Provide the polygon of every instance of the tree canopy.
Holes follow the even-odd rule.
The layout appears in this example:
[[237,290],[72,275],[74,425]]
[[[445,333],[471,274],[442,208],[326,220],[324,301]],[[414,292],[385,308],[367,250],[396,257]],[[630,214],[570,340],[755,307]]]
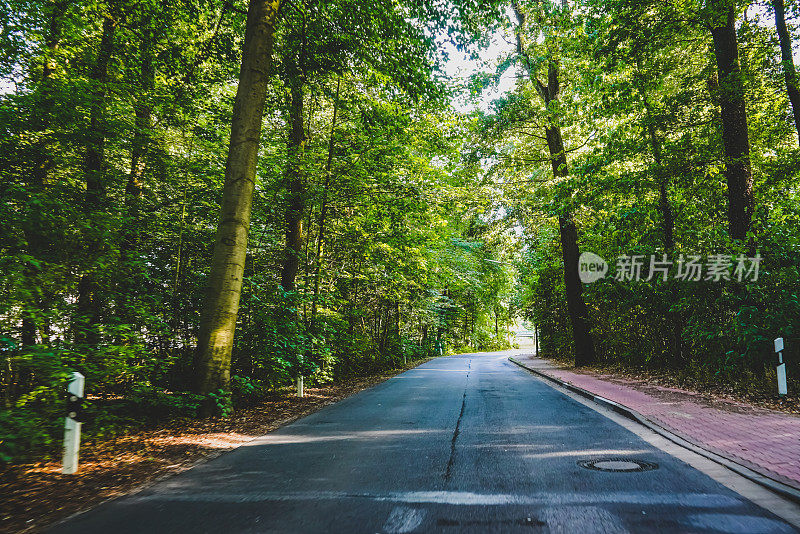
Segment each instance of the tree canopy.
[[[402,361],[461,351],[509,348],[511,328],[535,325],[544,355],[684,372],[708,380],[767,380],[771,338],[800,336],[800,191],[798,185],[798,89],[793,57],[797,4],[717,0],[689,2],[609,0],[517,1],[242,1],[4,0],[0,2],[0,132],[0,368],[2,393],[0,461],[8,462],[33,447],[53,447],[59,433],[63,382],[77,369],[87,377],[95,433],[114,433],[146,406],[165,414],[220,413],[303,379],[313,385],[390,368]],[[591,284],[581,281],[579,257],[589,251],[610,263],[609,275]],[[447,77],[447,66],[461,52],[471,56],[469,79]],[[642,257],[642,279],[620,277],[620,258]],[[511,75],[515,81],[485,108],[479,105],[485,90]],[[691,257],[707,268],[698,281],[675,276]],[[758,276],[737,276],[738,258],[760,258]],[[670,264],[667,275],[647,278],[651,257]],[[705,277],[716,256],[728,258],[726,275]]]

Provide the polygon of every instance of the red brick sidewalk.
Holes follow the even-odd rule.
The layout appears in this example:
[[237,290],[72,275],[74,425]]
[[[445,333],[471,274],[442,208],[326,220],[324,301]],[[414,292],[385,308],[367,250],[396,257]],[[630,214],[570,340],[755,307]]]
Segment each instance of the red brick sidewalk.
[[527,366],[634,410],[657,425],[674,433],[687,440],[771,478],[800,489],[800,417],[728,400],[708,400],[694,392],[648,384],[644,381],[586,372],[579,373],[557,367],[549,362],[529,355],[521,355],[515,358]]

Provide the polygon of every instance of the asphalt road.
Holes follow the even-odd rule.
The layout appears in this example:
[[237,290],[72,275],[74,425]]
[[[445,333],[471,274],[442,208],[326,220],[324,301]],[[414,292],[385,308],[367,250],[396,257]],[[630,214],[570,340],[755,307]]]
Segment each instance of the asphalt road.
[[[51,529],[59,533],[182,533],[331,532],[356,533],[451,532],[550,532],[554,533],[719,532],[748,534],[796,532],[790,525],[688,465],[653,446],[605,416],[558,391],[507,361],[507,354],[493,353],[439,358],[269,434],[238,449],[128,497],[113,501]],[[658,465],[656,469],[638,472],[608,472],[581,468],[578,461],[623,457]]]

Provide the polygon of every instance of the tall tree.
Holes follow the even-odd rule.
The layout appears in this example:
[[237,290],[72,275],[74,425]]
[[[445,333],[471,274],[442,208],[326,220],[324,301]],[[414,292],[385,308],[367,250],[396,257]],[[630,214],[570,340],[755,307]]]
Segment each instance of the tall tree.
[[295,56],[288,60],[287,71],[289,91],[289,130],[287,149],[286,179],[289,196],[289,201],[285,216],[286,220],[286,246],[281,275],[281,285],[285,291],[294,291],[295,281],[303,254],[303,220],[306,209],[306,190],[305,179],[302,168],[304,147],[307,139],[304,122],[305,118],[304,107],[304,90],[306,79],[306,28],[304,20],[301,26],[300,47]]
[[[44,132],[50,125],[54,102],[53,94],[52,79],[56,66],[55,56],[61,44],[65,13],[68,3],[62,0],[52,0],[46,4],[45,12],[47,17],[47,24],[44,42],[44,50],[39,91],[41,98],[34,113],[36,123],[33,129]],[[43,187],[53,163],[49,138],[45,135],[34,157],[34,162],[31,174],[32,178],[32,185],[37,188]]]
[[709,25],[712,37],[717,67],[718,83],[717,93],[721,110],[722,134],[724,149],[724,174],[727,180],[728,196],[728,223],[730,236],[737,240],[744,240],[750,227],[754,206],[753,183],[744,85],[739,60],[738,42],[736,32],[736,6],[734,0],[711,0],[708,5],[710,18]]
[[108,13],[103,19],[101,38],[97,55],[90,74],[90,79],[93,87],[90,97],[90,119],[87,131],[85,163],[86,187],[85,208],[90,213],[100,208],[105,201],[107,192],[106,175],[105,148],[107,128],[105,114],[108,91],[108,68],[114,51],[116,24],[116,20]]
[[668,192],[669,177],[664,166],[661,143],[657,134],[653,108],[645,89],[643,87],[645,82],[641,78],[641,73],[636,71],[633,82],[640,97],[645,110],[644,125],[655,165],[655,174],[658,190],[659,199],[658,204],[661,217],[661,225],[663,241],[665,251],[672,251],[674,247],[674,216]]
[[[524,40],[524,34],[528,29],[526,25],[527,17],[520,4],[515,1],[512,5],[517,19],[516,44],[520,60],[544,105],[546,117],[545,134],[553,175],[559,178],[567,178],[569,174],[567,159],[557,109],[560,88],[558,59],[554,54],[555,50],[549,49],[546,61],[546,84],[540,80],[533,61]],[[564,272],[565,291],[572,329],[575,355],[575,366],[591,365],[596,359],[594,343],[589,326],[588,310],[583,298],[578,263],[580,254],[576,224],[570,211],[564,211],[558,217]],[[560,13],[554,16],[569,17],[569,9],[565,0]],[[553,47],[552,39],[546,36],[546,46]]]
[[[106,144],[107,129],[106,118],[106,103],[108,92],[108,72],[115,45],[116,22],[110,14],[106,14],[103,19],[102,31],[98,52],[90,73],[92,88],[90,95],[90,118],[86,134],[85,158],[84,167],[86,186],[84,202],[84,209],[89,220],[96,221],[103,220],[99,216],[105,208],[107,191]],[[92,269],[81,276],[78,286],[77,317],[79,322],[76,334],[76,341],[96,347],[100,341],[99,327],[103,307],[101,289],[98,279],[98,273]],[[93,253],[101,248],[96,225],[92,225],[86,240],[86,248]]]
[[[383,0],[377,3],[368,4],[353,1],[333,4],[315,1],[297,6],[286,15],[292,19],[281,41],[284,83],[289,97],[288,122],[289,127],[286,178],[288,202],[285,214],[286,233],[284,254],[281,269],[281,284],[285,291],[293,290],[303,254],[303,222],[309,193],[307,170],[302,163],[304,147],[308,140],[304,125],[307,113],[304,103],[308,86],[316,80],[348,71],[371,69],[378,75],[390,80],[413,99],[440,94],[440,87],[432,80],[431,41],[406,19],[407,13],[395,3]],[[424,3],[413,8],[417,15],[423,16],[427,7]]]
[[[39,139],[33,148],[32,163],[28,182],[29,200],[28,219],[24,229],[28,249],[32,256],[40,260],[46,251],[46,245],[43,233],[43,214],[40,207],[48,177],[54,164],[52,151],[54,146],[51,137],[52,115],[55,102],[53,83],[53,75],[56,68],[56,56],[61,42],[66,8],[68,4],[62,0],[51,0],[44,7],[45,23],[41,75],[36,92],[38,96],[31,114],[32,120],[31,129]],[[30,302],[27,310],[23,311],[22,328],[22,344],[27,346],[36,343],[37,324],[41,310],[40,302]],[[31,286],[41,285],[41,280],[36,280],[36,274],[40,270],[29,264],[25,270]]]
[[337,77],[336,91],[333,103],[333,108],[327,155],[325,167],[325,176],[323,185],[321,205],[318,223],[318,233],[316,239],[314,282],[313,295],[311,313],[311,321],[312,331],[316,328],[316,317],[319,292],[320,275],[322,263],[322,255],[325,225],[328,208],[328,192],[330,184],[332,163],[335,144],[335,137],[340,99],[341,89],[341,75]]
[[141,68],[139,80],[139,94],[135,96],[134,107],[134,128],[131,147],[130,169],[125,189],[126,205],[130,211],[135,212],[143,192],[143,180],[147,163],[146,154],[152,127],[152,93],[155,83],[155,66],[154,37],[149,18],[142,29],[144,33],[141,45]]
[[793,59],[793,49],[791,36],[786,25],[785,8],[784,0],[772,0],[771,5],[774,13],[776,30],[778,35],[787,94],[792,108],[795,125],[798,136],[798,143],[800,143],[800,89],[798,86],[798,81],[797,74]]
[[199,393],[207,393],[227,386],[230,375],[230,361],[244,272],[257,160],[269,73],[271,69],[275,27],[281,0],[251,0],[248,10],[238,87],[234,104],[220,218],[215,242],[206,298],[202,313],[196,354],[195,387]]

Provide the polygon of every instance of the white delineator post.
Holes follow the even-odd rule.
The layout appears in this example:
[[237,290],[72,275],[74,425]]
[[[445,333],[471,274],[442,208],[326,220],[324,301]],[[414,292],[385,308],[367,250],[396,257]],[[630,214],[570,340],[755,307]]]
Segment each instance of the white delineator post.
[[[69,411],[65,419],[64,450],[62,465],[62,474],[74,474],[78,469],[78,456],[82,423],[76,420],[79,414],[75,411]],[[83,399],[85,376],[78,372],[73,372],[71,380],[68,387],[68,394],[69,404],[77,403]]]
[[302,375],[303,374],[299,374],[297,380],[297,396],[300,397],[304,397],[304,379]]
[[784,349],[784,339],[779,337],[774,340],[775,351],[778,353],[777,380],[778,384],[778,391],[779,395],[787,395],[787,380],[785,364],[782,357],[782,352]]

